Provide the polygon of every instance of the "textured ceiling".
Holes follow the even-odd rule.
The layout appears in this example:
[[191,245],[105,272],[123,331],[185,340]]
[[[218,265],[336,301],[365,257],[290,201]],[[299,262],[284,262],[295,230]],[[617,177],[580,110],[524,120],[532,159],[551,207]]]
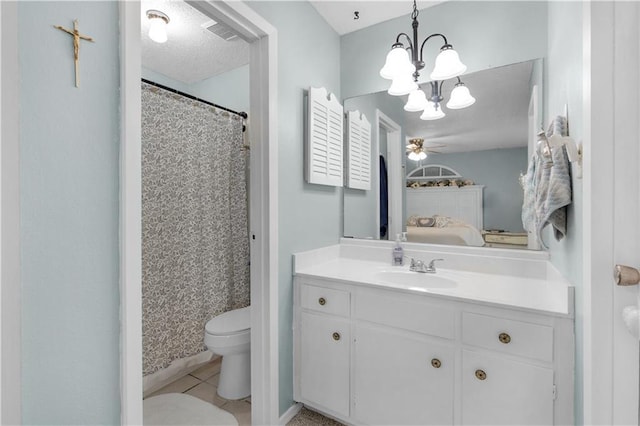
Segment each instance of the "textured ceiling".
[[[175,0],[150,0],[141,2],[141,15],[142,31],[141,37],[142,49],[142,63],[143,67],[153,70],[173,79],[189,84],[197,82],[239,67],[249,63],[249,56],[248,44],[240,38],[229,41],[225,41],[202,26],[212,20],[183,1]],[[161,44],[153,41],[148,37],[149,23],[145,12],[150,9],[155,9],[163,12],[169,16],[170,21],[167,27],[168,41]]]
[[[527,147],[528,111],[530,95],[530,81],[534,61],[530,61],[468,74],[461,77],[476,100],[475,104],[465,109],[455,110],[444,109],[446,116],[442,119],[431,121],[419,120],[421,112],[406,112],[402,110],[408,96],[398,97],[388,95],[385,91],[366,96],[366,101],[377,104],[384,111],[390,111],[391,107],[404,117],[404,129],[408,137],[424,137],[426,146],[437,148],[438,152],[446,153],[520,147]],[[447,80],[443,87],[444,105],[448,100],[456,80]],[[428,94],[429,84],[424,84],[420,87]],[[350,100],[345,101],[345,110],[349,110]],[[358,97],[357,103],[364,101]]]
[[[401,16],[406,15],[408,19],[413,9],[413,1],[401,0],[370,0],[350,1],[346,0],[342,1],[338,0],[311,0],[310,2],[313,6],[333,28],[338,34],[342,35],[385,21]],[[443,1],[427,1],[421,0],[416,2],[419,10],[441,3]],[[359,18],[354,20],[354,12],[359,11]]]

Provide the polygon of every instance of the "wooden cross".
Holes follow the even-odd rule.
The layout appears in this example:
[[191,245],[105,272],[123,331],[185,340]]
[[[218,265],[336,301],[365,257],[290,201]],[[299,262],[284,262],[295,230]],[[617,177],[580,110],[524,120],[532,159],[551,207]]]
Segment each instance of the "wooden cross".
[[70,30],[61,26],[54,25],[55,28],[63,31],[73,36],[74,57],[75,71],[75,87],[79,87],[79,47],[81,39],[86,41],[95,42],[91,37],[82,35],[79,33],[78,26],[78,22],[77,18],[74,22],[74,29]]

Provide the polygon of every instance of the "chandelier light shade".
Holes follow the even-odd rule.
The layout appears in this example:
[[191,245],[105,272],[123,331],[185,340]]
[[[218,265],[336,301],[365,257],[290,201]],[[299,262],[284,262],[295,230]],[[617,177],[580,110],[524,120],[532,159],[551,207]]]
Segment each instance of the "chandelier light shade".
[[[379,74],[383,78],[392,80],[388,93],[394,96],[400,96],[409,95],[408,100],[404,107],[405,111],[414,112],[424,111],[420,118],[424,120],[434,120],[446,116],[441,107],[442,98],[441,94],[443,84],[445,80],[458,77],[458,83],[452,92],[451,98],[447,104],[447,108],[460,109],[472,105],[475,101],[468,89],[460,80],[458,76],[464,73],[467,68],[461,61],[459,56],[443,34],[436,33],[429,35],[420,45],[418,41],[419,13],[417,9],[416,0],[413,1],[412,23],[412,38],[406,33],[397,34],[395,42],[386,57],[385,63]],[[423,50],[426,42],[433,38],[441,38],[444,42],[434,63],[434,68],[430,75],[431,95],[427,96],[420,88],[418,84],[420,72],[425,66],[423,58]],[[408,46],[403,45],[405,41]]]
[[446,115],[438,105],[432,101],[428,101],[425,109],[420,117],[421,120],[435,120],[443,118]]
[[380,71],[380,76],[386,79],[392,80],[403,75],[411,75],[416,71],[414,65],[410,62],[409,54],[400,43],[396,43],[392,47],[391,51],[387,55],[385,64]]
[[417,83],[408,75],[402,75],[393,79],[390,87],[388,90],[388,94],[395,96],[400,96],[407,95],[414,91],[418,89]]
[[158,43],[164,43],[168,40],[166,27],[169,22],[169,17],[161,11],[155,10],[148,10],[146,13],[147,17],[150,21],[149,32],[149,37],[154,41]]
[[410,112],[416,112],[423,111],[427,106],[427,102],[426,94],[420,88],[409,93],[408,102],[404,105],[404,110]]
[[444,80],[456,77],[464,73],[467,68],[460,60],[458,53],[453,49],[451,45],[446,45],[441,48],[441,51],[436,58],[434,69],[430,75],[431,80]]
[[462,82],[458,82],[455,86],[451,93],[450,98],[446,105],[448,109],[460,109],[468,107],[474,104],[476,100],[475,98],[471,96],[469,89]]

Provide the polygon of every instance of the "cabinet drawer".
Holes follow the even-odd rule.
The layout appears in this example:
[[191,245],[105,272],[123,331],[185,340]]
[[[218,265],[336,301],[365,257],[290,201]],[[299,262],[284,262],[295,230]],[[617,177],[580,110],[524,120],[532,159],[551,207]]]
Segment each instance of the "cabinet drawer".
[[417,301],[414,295],[413,300],[392,295],[368,291],[357,293],[354,308],[354,315],[358,318],[376,323],[444,338],[453,339],[455,335],[455,314],[453,309]]
[[463,317],[462,339],[464,344],[476,346],[511,354],[551,362],[553,358],[553,328],[548,326],[464,312]]
[[339,290],[303,284],[301,287],[301,306],[302,308],[334,315],[346,316],[350,316],[350,292]]

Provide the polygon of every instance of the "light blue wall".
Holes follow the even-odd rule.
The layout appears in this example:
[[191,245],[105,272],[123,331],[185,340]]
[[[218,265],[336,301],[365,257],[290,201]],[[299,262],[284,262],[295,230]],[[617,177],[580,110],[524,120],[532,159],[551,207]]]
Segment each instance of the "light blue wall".
[[[583,71],[582,66],[582,4],[578,2],[550,2],[548,13],[549,42],[547,59],[545,63],[545,128],[554,116],[563,113],[565,103],[568,107],[569,132],[576,141],[583,139],[582,92]],[[582,388],[583,380],[582,355],[583,339],[583,324],[584,318],[582,306],[583,293],[582,278],[582,264],[583,194],[582,179],[572,178],[573,195],[573,203],[569,206],[567,214],[567,237],[560,242],[556,242],[549,231],[545,233],[544,240],[548,243],[552,262],[568,280],[576,286],[575,298],[576,320],[576,424],[582,424],[583,402]]]
[[190,85],[190,88],[195,96],[199,97],[210,94],[212,102],[239,112],[241,111],[248,112],[250,95],[249,92],[249,66],[248,64],[232,70]]
[[293,404],[292,333],[292,253],[337,243],[341,232],[341,207],[342,191],[337,187],[305,184],[303,171],[304,119],[303,110],[304,96],[309,87],[325,87],[340,99],[340,38],[308,2],[259,2],[248,3],[270,23],[278,29],[278,83],[279,205],[279,292],[280,412],[287,410]]
[[188,84],[171,78],[163,74],[144,67],[142,67],[141,74],[143,78],[165,86],[187,93],[193,94],[189,92],[190,88]]
[[[487,2],[477,1],[465,2],[451,1],[420,11],[419,20],[419,33],[420,41],[432,33],[443,33],[458,52],[462,61],[468,66],[467,73],[543,57],[546,55],[546,34],[547,2]],[[341,76],[343,97],[347,98],[388,89],[389,81],[381,78],[378,73],[384,62],[386,55],[399,32],[411,32],[411,22],[408,10],[407,15],[345,35],[341,40],[342,47],[341,54],[342,67]],[[419,82],[427,81],[442,39],[429,40],[425,48],[424,54],[427,64]],[[385,7],[381,1],[380,7]]]
[[[449,166],[461,174],[464,178],[473,180],[476,184],[485,186],[483,193],[483,213],[484,229],[501,229],[512,232],[524,232],[521,217],[523,198],[523,191],[518,181],[519,173],[526,173],[527,163],[527,147],[522,148],[500,149],[449,154],[431,154],[422,164],[439,164]],[[407,161],[414,164],[407,167],[415,167],[415,162]]]
[[249,112],[249,65],[245,65],[229,71],[199,82],[188,84],[170,78],[162,74],[146,68],[142,67],[142,77],[152,81],[175,89],[219,105],[240,112]]
[[[120,420],[119,391],[119,260],[118,256],[119,154],[119,53],[118,3],[110,2],[19,2],[19,59],[21,76],[20,97],[21,243],[23,338],[22,354],[23,424],[118,424]],[[80,32],[93,37],[96,43],[82,42],[80,48],[80,88],[74,88],[73,44],[70,35],[53,28],[54,23],[72,29],[74,19],[78,19]]]

